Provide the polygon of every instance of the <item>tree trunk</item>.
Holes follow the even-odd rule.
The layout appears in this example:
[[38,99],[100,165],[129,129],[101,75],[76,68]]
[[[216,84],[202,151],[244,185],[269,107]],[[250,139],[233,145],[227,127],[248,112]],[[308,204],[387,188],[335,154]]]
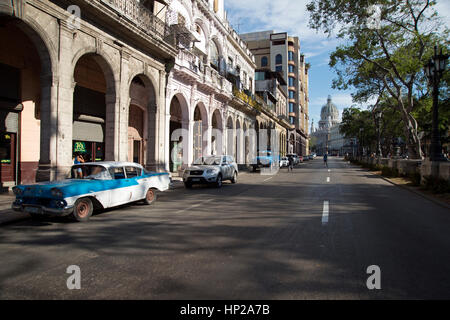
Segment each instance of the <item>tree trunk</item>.
[[405,127],[406,142],[408,147],[408,153],[409,159],[413,159],[417,160],[418,159],[422,160],[423,156],[420,139],[418,136],[416,122],[412,115],[408,114],[402,107],[401,109],[402,115]]

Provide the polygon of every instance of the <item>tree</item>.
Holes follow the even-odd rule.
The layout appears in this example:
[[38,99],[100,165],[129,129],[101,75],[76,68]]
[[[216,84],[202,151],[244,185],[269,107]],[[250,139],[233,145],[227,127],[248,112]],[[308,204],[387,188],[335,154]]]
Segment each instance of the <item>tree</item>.
[[377,137],[375,124],[374,124],[372,112],[368,110],[363,110],[353,107],[344,109],[342,116],[342,120],[340,128],[340,132],[344,135],[346,139],[357,138],[359,142],[359,146],[367,149],[369,153],[373,152],[376,148]]
[[[421,99],[421,94],[427,95],[426,78],[423,72],[423,66],[432,54],[433,46],[438,43],[448,43],[448,29],[439,24],[439,20],[433,6],[436,1],[410,0],[313,0],[306,6],[311,15],[310,26],[317,30],[322,30],[330,36],[337,30],[337,37],[344,40],[346,44],[338,47],[330,56],[330,66],[337,71],[337,77],[333,82],[333,87],[340,89],[357,88],[353,98],[356,102],[364,102],[375,97],[379,101],[390,96],[395,102],[392,106],[398,111],[402,119],[404,135],[406,139],[410,158],[422,159],[421,143],[418,133],[418,123],[414,116],[415,102]],[[438,34],[435,30],[442,30]]]

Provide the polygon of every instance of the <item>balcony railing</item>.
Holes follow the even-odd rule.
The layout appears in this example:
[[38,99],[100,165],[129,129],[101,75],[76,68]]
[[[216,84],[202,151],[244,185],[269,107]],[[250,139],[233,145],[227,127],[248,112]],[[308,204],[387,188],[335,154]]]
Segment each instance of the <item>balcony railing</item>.
[[171,28],[167,26],[165,22],[158,18],[147,8],[141,4],[139,0],[95,0],[107,5],[116,10],[119,14],[124,16],[140,29],[146,33],[151,35],[156,34],[164,40],[169,42],[169,43],[173,44],[169,37],[171,34]]

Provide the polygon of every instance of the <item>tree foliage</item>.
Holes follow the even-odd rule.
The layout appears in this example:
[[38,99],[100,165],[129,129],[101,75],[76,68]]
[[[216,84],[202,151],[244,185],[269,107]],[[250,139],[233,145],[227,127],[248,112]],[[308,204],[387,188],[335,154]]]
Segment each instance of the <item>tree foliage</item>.
[[[353,98],[355,102],[365,102],[371,99],[376,99],[378,104],[381,100],[390,99],[390,106],[395,109],[400,117],[404,136],[408,144],[409,153],[412,158],[422,158],[422,153],[416,116],[417,108],[416,102],[429,94],[423,69],[425,62],[429,60],[433,53],[433,46],[439,44],[448,47],[448,29],[442,26],[434,9],[435,1],[407,0],[312,0],[307,7],[311,15],[310,26],[317,30],[322,30],[329,35],[337,33],[337,37],[342,39],[346,43],[338,47],[330,56],[330,65],[336,72],[337,76],[333,83],[333,88],[346,89],[352,87],[356,89]],[[378,10],[378,25],[374,26],[369,23],[374,13],[374,7]]]

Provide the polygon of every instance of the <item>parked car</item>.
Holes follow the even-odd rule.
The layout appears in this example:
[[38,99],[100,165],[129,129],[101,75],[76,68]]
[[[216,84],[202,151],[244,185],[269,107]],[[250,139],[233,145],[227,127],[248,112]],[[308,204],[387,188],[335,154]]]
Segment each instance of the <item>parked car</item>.
[[81,222],[88,221],[92,214],[94,209],[110,208],[132,202],[141,201],[148,205],[156,201],[158,191],[168,190],[171,182],[169,174],[165,173],[147,172],[140,164],[124,162],[94,162],[75,165],[71,167],[69,178],[61,181],[45,182],[32,185],[20,185],[13,188],[16,197],[11,209],[29,213],[32,217],[53,216],[66,216],[70,215],[76,220]]
[[217,187],[221,188],[223,180],[229,180],[233,183],[237,183],[238,173],[238,167],[232,156],[210,156],[197,159],[192,166],[186,168],[183,174],[183,181],[186,188],[191,188],[195,184],[213,184]]
[[289,161],[287,157],[282,157],[280,160],[280,167],[285,167],[289,166]]
[[259,168],[261,168],[265,167],[269,168],[273,166],[278,163],[276,157],[271,154],[273,153],[269,150],[264,150],[266,151],[260,151],[258,155],[253,161],[252,167],[254,172]]

